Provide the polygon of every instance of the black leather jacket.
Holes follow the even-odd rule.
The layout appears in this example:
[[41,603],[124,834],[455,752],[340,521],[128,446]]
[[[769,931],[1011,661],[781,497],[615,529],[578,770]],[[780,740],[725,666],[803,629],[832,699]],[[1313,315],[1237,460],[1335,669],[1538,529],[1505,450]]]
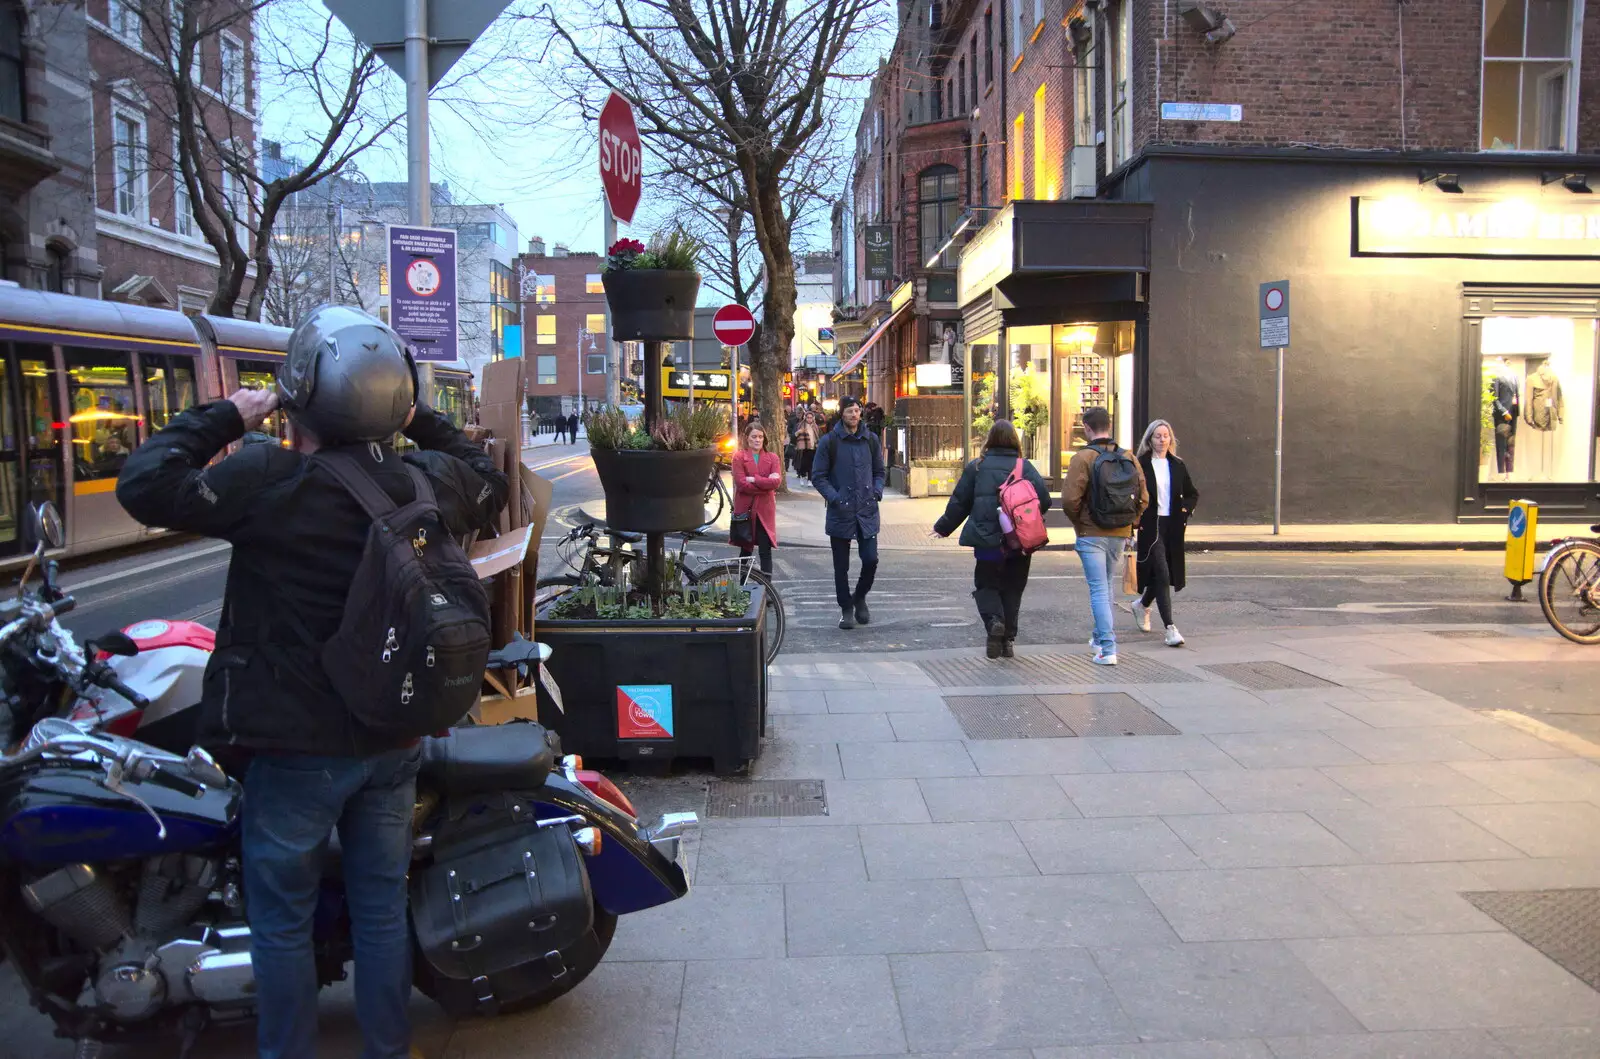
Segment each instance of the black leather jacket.
[[[223,539],[234,544],[215,649],[205,676],[200,739],[207,746],[355,757],[389,749],[368,737],[352,719],[322,669],[320,646],[337,630],[371,522],[356,500],[313,459],[276,445],[247,445],[212,466],[209,461],[244,434],[242,419],[232,402],[221,401],[182,412],[129,456],[118,479],[116,495],[124,508],[141,523]],[[508,480],[484,451],[433,410],[421,406],[405,434],[424,451],[401,457],[387,444],[349,447],[398,505],[414,498],[403,462],[415,464],[428,476],[445,522],[454,535],[487,527],[508,498]]]

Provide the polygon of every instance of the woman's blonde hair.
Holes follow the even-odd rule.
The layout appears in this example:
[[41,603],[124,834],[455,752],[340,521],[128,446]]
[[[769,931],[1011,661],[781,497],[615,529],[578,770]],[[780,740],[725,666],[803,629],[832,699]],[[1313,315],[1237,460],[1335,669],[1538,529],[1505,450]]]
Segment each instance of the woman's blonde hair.
[[1137,448],[1137,455],[1141,458],[1152,453],[1151,438],[1156,429],[1163,426],[1167,427],[1171,438],[1168,450],[1169,455],[1176,455],[1178,450],[1178,439],[1175,431],[1167,420],[1161,419],[1155,419],[1148,425]]

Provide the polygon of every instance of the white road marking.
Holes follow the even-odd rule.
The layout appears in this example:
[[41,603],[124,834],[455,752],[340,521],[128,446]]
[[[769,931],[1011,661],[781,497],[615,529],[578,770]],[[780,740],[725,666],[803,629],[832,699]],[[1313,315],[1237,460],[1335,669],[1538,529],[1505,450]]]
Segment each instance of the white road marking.
[[177,555],[83,581],[63,586],[63,590],[70,594],[103,584],[181,563],[185,563],[230,549],[230,544],[222,542],[199,549],[187,551]]
[[1330,607],[1283,606],[1277,609],[1299,611],[1347,613],[1369,615],[1379,615],[1447,608],[1477,608],[1511,606],[1518,606],[1503,600],[1498,601],[1366,602],[1349,602]]

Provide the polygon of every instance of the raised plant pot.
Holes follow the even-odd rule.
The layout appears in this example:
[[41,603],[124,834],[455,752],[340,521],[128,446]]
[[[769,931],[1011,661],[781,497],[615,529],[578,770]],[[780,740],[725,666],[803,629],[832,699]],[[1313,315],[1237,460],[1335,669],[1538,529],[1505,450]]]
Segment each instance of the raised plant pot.
[[700,285],[700,275],[691,271],[652,269],[628,269],[604,273],[602,279],[612,318],[612,338],[618,341],[664,342],[694,340],[694,311]]
[[588,758],[666,763],[676,758],[709,759],[719,776],[737,773],[759,756],[766,709],[765,620],[761,587],[750,585],[751,602],[742,618],[695,620],[556,619],[548,616],[548,606],[537,615],[538,639],[554,650],[546,666],[561,689],[565,710],[558,710],[542,686],[538,692],[538,720],[560,735],[563,751]]
[[608,527],[635,532],[676,532],[697,528],[705,522],[705,491],[717,453],[714,449],[679,451],[639,450],[590,449],[605,495]]

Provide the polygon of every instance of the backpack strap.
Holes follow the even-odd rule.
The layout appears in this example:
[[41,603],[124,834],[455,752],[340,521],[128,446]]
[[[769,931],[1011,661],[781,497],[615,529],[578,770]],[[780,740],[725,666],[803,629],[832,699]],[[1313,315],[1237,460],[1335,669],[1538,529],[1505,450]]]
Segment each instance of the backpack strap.
[[[356,500],[371,518],[377,519],[393,512],[400,506],[377,483],[366,469],[352,455],[334,450],[318,452],[311,457],[327,470]],[[409,474],[416,494],[414,498],[437,506],[435,495],[425,475],[418,469],[402,460],[401,464]]]
[[1016,464],[1006,481],[1008,485],[1013,481],[1019,481],[1025,479],[1025,457],[1019,456]]

